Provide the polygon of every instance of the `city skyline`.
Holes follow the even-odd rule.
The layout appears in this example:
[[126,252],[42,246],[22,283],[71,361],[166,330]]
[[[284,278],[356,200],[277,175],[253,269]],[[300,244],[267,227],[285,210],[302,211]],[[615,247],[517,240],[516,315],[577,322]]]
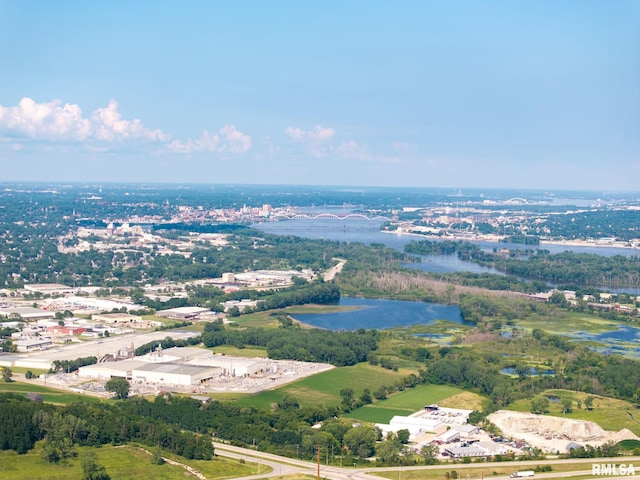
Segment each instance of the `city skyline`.
[[637,190],[640,171],[640,3],[618,0],[611,2],[403,2],[392,6],[384,2],[262,3],[168,2],[38,3],[37,8],[17,1],[0,1],[0,181],[98,181],[397,186],[459,188],[469,187],[596,190]]

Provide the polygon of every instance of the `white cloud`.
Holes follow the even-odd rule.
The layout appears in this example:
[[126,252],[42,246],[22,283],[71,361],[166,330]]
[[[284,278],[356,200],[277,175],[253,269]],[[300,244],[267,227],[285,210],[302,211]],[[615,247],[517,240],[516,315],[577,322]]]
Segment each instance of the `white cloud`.
[[[206,130],[200,139],[189,139],[185,142],[178,140],[171,141],[171,136],[159,129],[150,129],[144,126],[140,119],[126,120],[118,110],[118,102],[112,99],[106,107],[96,109],[89,118],[84,117],[81,108],[76,104],[63,104],[57,100],[51,102],[39,103],[25,96],[17,106],[9,107],[0,106],[0,141],[6,139],[14,142],[29,139],[49,142],[50,146],[58,142],[82,142],[85,149],[95,152],[108,151],[112,145],[124,142],[153,142],[162,144],[170,151],[177,153],[213,152],[246,153],[252,146],[251,137],[239,131],[232,125],[226,125],[213,135]],[[325,135],[327,132],[319,132],[318,135]],[[21,148],[17,143],[15,148]]]
[[118,105],[115,100],[111,100],[107,107],[97,109],[92,115],[90,119],[83,116],[81,108],[76,104],[62,104],[58,99],[51,102],[39,103],[25,96],[16,107],[6,107],[0,106],[0,131],[12,136],[29,138],[39,140],[62,141],[81,141],[94,140],[110,142],[131,139],[139,140],[162,141],[167,141],[170,137],[160,130],[152,130],[145,127],[138,118],[131,121],[122,119],[121,114],[117,111]]
[[119,141],[127,139],[139,139],[153,141],[167,141],[170,137],[158,129],[152,130],[143,126],[141,120],[135,119],[132,121],[122,119],[120,114],[117,110],[118,104],[115,100],[111,100],[107,107],[97,109],[91,117],[91,121],[94,137],[99,140],[108,141]]
[[285,129],[285,133],[291,137],[296,142],[324,142],[330,140],[335,134],[335,129],[328,127],[323,127],[317,124],[313,129],[306,131],[299,128],[289,127]]
[[0,106],[0,132],[5,131],[11,135],[42,139],[84,140],[91,134],[91,126],[89,120],[83,118],[81,110],[78,105],[68,104],[61,105],[59,101],[44,103],[36,103],[32,98],[24,97],[16,107],[6,107]]
[[294,127],[287,127],[284,132],[292,139],[294,143],[298,144],[303,148],[307,150],[313,155],[317,157],[325,156],[330,148],[329,142],[336,133],[333,128],[317,125],[312,129],[306,131],[300,128]]
[[211,134],[205,130],[199,139],[189,139],[185,142],[178,140],[174,140],[168,145],[168,149],[175,153],[183,153],[188,154],[202,152],[213,152],[222,153],[226,152],[233,153],[245,153],[252,147],[252,141],[251,137],[239,131],[232,125],[226,125],[221,128],[217,134]]
[[367,160],[371,160],[371,156],[367,149],[354,140],[350,140],[348,141],[343,141],[341,144],[334,148],[332,150],[340,156],[344,158],[350,159]]

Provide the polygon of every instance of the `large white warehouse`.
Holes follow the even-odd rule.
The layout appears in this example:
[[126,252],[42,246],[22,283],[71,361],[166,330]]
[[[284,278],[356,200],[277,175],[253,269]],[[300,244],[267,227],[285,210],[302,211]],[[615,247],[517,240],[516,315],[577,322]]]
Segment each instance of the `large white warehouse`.
[[202,366],[169,363],[148,363],[137,368],[132,371],[132,382],[140,381],[165,385],[188,386],[197,385],[220,375],[222,370],[218,367]]

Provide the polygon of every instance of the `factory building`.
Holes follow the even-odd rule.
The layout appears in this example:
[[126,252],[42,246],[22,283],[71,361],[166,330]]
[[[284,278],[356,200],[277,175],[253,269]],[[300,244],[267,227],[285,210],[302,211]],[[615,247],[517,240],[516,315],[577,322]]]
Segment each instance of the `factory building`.
[[213,367],[168,363],[148,363],[137,368],[132,371],[132,382],[140,381],[165,385],[190,386],[201,384],[221,374],[221,369],[218,367]]

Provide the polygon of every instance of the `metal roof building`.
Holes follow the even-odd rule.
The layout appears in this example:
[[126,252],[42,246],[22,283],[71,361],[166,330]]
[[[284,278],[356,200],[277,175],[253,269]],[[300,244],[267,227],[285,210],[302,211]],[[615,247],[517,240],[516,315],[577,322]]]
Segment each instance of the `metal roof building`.
[[132,382],[140,381],[165,385],[188,386],[197,385],[215,377],[220,375],[221,371],[220,367],[206,367],[191,365],[167,363],[148,363],[137,368],[132,371]]

